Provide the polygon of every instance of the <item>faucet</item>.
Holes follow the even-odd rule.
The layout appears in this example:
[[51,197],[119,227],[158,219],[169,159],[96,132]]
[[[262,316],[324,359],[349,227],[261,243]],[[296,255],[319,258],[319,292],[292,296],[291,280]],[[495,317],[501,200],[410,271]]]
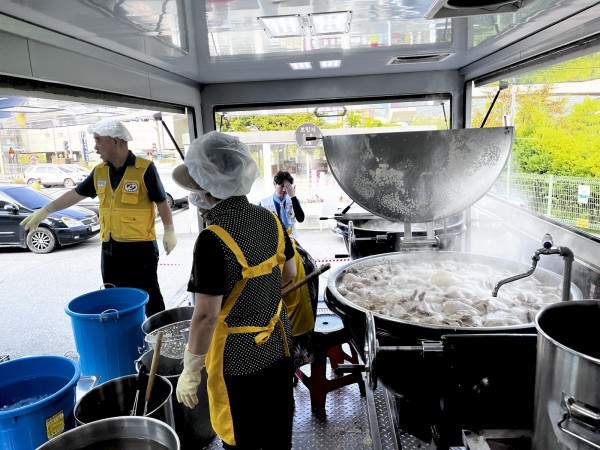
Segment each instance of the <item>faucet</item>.
[[564,301],[570,300],[570,291],[572,264],[574,260],[574,253],[567,247],[562,246],[558,247],[554,247],[553,237],[547,232],[542,239],[542,248],[535,251],[532,257],[532,266],[527,272],[503,279],[497,283],[492,292],[492,296],[496,297],[501,286],[507,283],[529,276],[534,272],[541,255],[546,255],[557,254],[563,257],[564,263],[563,276],[562,299]]

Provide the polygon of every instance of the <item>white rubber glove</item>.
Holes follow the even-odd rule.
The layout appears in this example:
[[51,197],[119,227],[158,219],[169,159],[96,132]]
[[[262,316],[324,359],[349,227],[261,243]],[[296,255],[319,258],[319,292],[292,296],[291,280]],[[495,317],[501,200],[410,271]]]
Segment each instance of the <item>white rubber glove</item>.
[[173,225],[164,225],[163,245],[167,255],[174,249],[177,243],[177,239],[175,233]]
[[53,212],[51,208],[47,205],[46,205],[24,219],[20,224],[27,230],[33,230],[37,228],[42,221],[46,219],[51,212]]
[[197,391],[202,379],[202,370],[205,366],[205,361],[206,355],[196,355],[188,351],[187,346],[184,355],[184,368],[180,376],[177,384],[176,395],[178,402],[183,404],[189,408],[193,409],[198,403]]

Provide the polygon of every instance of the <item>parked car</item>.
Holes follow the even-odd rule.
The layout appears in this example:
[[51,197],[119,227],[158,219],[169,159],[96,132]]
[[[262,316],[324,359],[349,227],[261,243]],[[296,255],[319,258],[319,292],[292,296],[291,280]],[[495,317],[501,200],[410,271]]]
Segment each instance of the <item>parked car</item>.
[[59,165],[47,163],[49,164],[40,164],[29,166],[25,172],[25,180],[29,186],[30,185],[37,181],[45,187],[56,186],[73,187],[81,182],[86,178],[86,174],[66,170]]
[[[75,205],[78,206],[83,207],[92,211],[99,215],[99,201],[98,197],[89,198],[91,197],[87,197],[82,200]],[[54,199],[58,198],[67,192],[71,190],[71,188],[52,188],[45,192],[49,195]]]
[[28,232],[19,224],[23,219],[53,200],[50,196],[28,186],[4,184],[0,186],[0,246],[29,248],[33,253],[50,253],[59,246],[69,245],[84,241],[95,236],[99,233],[100,227],[98,216],[93,211],[77,206],[54,212],[34,230]]
[[87,168],[77,164],[60,164],[59,166],[64,169],[70,172],[74,172],[83,174],[86,176],[90,174],[91,170]]
[[188,191],[182,188],[173,181],[172,174],[174,167],[171,166],[167,167],[156,166],[162,183],[167,194],[167,200],[172,208],[185,206],[188,202]]

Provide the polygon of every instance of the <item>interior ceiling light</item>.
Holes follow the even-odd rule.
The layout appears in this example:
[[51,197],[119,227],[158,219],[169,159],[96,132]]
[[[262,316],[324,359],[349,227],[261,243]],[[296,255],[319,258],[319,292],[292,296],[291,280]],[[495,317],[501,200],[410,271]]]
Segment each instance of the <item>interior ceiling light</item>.
[[319,61],[319,65],[321,69],[339,68],[341,65],[341,60],[328,60],[326,61]]
[[257,19],[268,36],[272,38],[293,37],[302,37],[304,33],[301,16],[296,14],[297,15],[270,16],[258,17]]
[[349,33],[352,15],[352,11],[340,11],[338,12],[314,13],[308,14],[309,24],[312,35],[317,36],[340,34],[345,34]]
[[299,62],[295,63],[289,63],[290,67],[294,70],[308,70],[312,69],[312,65],[311,62]]

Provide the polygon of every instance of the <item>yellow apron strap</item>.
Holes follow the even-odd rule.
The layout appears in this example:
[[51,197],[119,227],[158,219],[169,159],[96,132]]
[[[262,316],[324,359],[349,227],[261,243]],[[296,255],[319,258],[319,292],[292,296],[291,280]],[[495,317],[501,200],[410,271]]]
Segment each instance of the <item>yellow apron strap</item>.
[[[278,253],[256,266],[249,267],[246,259],[242,251],[238,245],[228,232],[218,225],[210,225],[207,229],[213,232],[231,249],[242,268],[242,278],[234,287],[228,296],[228,299],[237,299],[243,290],[246,284],[248,279],[271,273],[274,267],[278,266],[282,269],[281,259],[285,262],[283,233],[281,227],[278,227]],[[267,341],[277,322],[280,321],[280,317],[282,306],[280,301],[277,312],[272,318],[267,326],[263,327],[254,326],[236,327],[228,327],[228,333],[232,334],[243,333],[260,333],[254,338],[258,346]],[[220,314],[224,322],[224,320],[234,306],[235,301],[227,301]],[[286,355],[289,356],[287,349],[287,342],[285,338],[285,333],[282,333],[284,344],[286,348]]]
[[221,227],[216,225],[212,225],[207,228],[216,234],[232,251],[235,255],[242,268],[242,275],[244,279],[257,277],[271,273],[275,266],[279,265],[279,248],[277,253],[267,260],[255,266],[249,266],[243,253],[231,235]]

